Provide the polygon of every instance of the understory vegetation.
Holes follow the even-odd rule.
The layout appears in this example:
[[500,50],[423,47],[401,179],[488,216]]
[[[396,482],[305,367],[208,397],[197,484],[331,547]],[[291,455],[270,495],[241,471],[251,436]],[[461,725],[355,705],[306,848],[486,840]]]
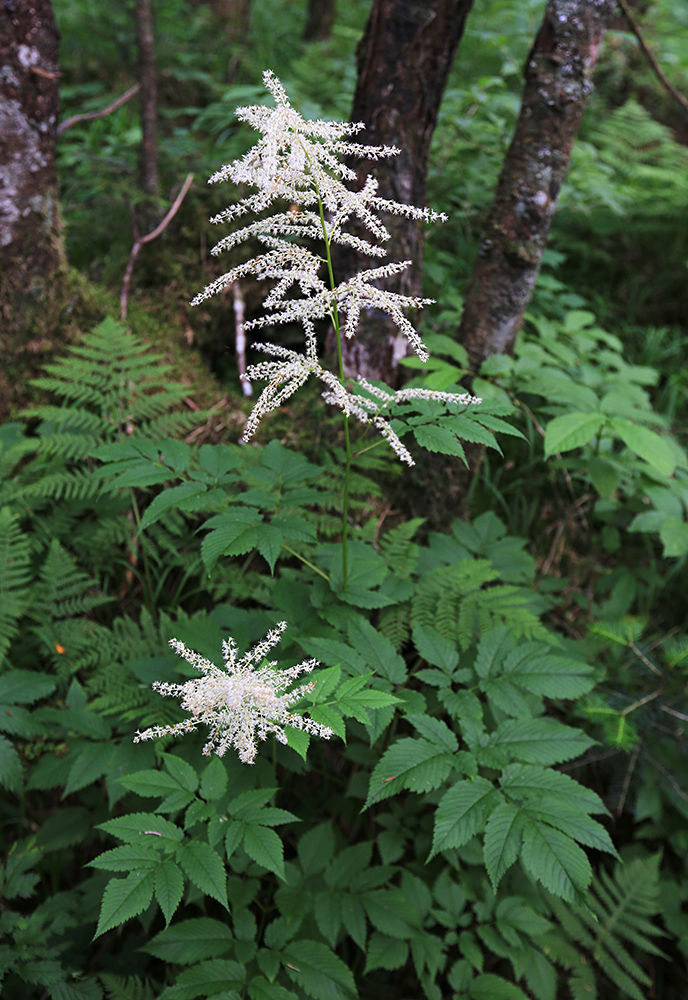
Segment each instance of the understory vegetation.
[[[140,133],[134,104],[66,131],[59,147],[69,261],[95,290],[81,334],[26,388],[27,405],[0,426],[0,970],[3,998],[66,1000],[373,1000],[682,1000],[688,989],[688,336],[685,320],[688,247],[688,152],[670,104],[625,33],[610,33],[536,290],[513,356],[493,356],[475,373],[455,336],[464,288],[519,103],[521,66],[541,15],[540,4],[495,4],[472,15],[444,99],[429,176],[428,205],[449,217],[428,239],[423,270],[429,305],[419,329],[432,357],[402,360],[413,403],[401,399],[390,425],[416,464],[407,469],[369,424],[349,428],[310,385],[266,416],[250,444],[237,443],[253,402],[243,397],[233,347],[232,294],[221,295],[191,311],[187,302],[218,275],[206,222],[237,196],[224,185],[207,191],[199,179],[245,153],[255,137],[233,117],[237,105],[266,104],[260,71],[274,68],[304,119],[347,120],[367,3],[342,3],[329,41],[303,43],[304,6],[253,0],[247,39],[206,5],[167,0],[156,13],[163,189],[175,194],[188,170],[198,176],[177,217],[137,261],[127,322],[114,306],[131,248],[131,215],[151,211],[135,184]],[[235,733],[222,756],[209,752],[207,726],[174,727],[190,716],[170,694],[199,694],[198,657],[217,665],[224,659],[279,672],[307,663],[304,694],[255,747]],[[135,79],[130,5],[55,3],[62,39],[64,115],[103,107]],[[688,49],[677,3],[662,2],[644,18],[678,86],[688,83]],[[242,284],[248,319],[261,315],[259,282],[250,274]],[[279,348],[293,352],[298,333],[291,323],[269,332]],[[483,402],[459,407],[446,394],[468,392]],[[244,259],[232,248],[225,271]]]

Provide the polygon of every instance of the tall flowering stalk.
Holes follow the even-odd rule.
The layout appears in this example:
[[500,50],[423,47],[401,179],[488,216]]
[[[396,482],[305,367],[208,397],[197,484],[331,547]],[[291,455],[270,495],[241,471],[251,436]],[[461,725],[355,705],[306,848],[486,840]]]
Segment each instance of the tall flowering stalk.
[[[362,189],[353,192],[344,182],[356,180],[356,172],[341,161],[344,156],[375,160],[399,154],[395,147],[363,145],[349,139],[365,128],[362,124],[305,120],[291,105],[281,82],[268,70],[262,77],[275,102],[275,107],[254,106],[237,108],[236,115],[263,135],[241,159],[223,167],[209,179],[211,184],[225,180],[258,188],[210,220],[215,223],[231,222],[248,214],[262,216],[222,239],[212,250],[214,255],[252,238],[263,244],[266,252],[234,268],[212,282],[192,302],[197,305],[236,280],[249,275],[275,282],[263,302],[266,314],[245,324],[245,330],[298,321],[306,333],[303,353],[265,342],[252,345],[271,358],[248,367],[247,379],[267,381],[243,430],[243,442],[254,434],[263,416],[281,405],[312,376],[324,383],[323,399],[343,410],[346,451],[342,538],[344,587],[347,572],[348,488],[352,456],[349,417],[374,425],[404,463],[415,463],[387,418],[394,404],[417,399],[434,399],[465,405],[481,401],[470,396],[410,388],[395,393],[373,386],[360,377],[347,383],[343,371],[341,336],[354,337],[362,309],[373,309],[388,313],[415,353],[425,362],[430,355],[404,310],[420,309],[434,300],[396,293],[377,286],[380,279],[405,270],[412,261],[390,263],[364,270],[344,282],[336,283],[332,262],[332,245],[346,245],[369,257],[385,257],[390,234],[379,216],[387,212],[430,222],[447,219],[443,214],[379,197],[377,181],[369,174]],[[328,317],[333,325],[337,346],[338,374],[325,369],[318,358],[315,323]],[[347,231],[346,226],[353,220],[368,233],[366,239]],[[319,256],[303,243],[324,246],[324,256]],[[289,206],[274,212],[274,203]]]
[[264,662],[268,653],[279,641],[287,625],[281,621],[260,643],[239,658],[236,642],[231,637],[223,643],[224,668],[219,667],[174,638],[169,645],[203,675],[180,684],[154,681],[152,687],[162,695],[181,697],[181,707],[190,713],[190,717],[172,726],[154,726],[136,735],[134,743],[170,735],[181,735],[194,731],[201,723],[209,728],[210,734],[202,753],[223,756],[231,746],[237,751],[242,762],[253,764],[258,744],[272,732],[280,743],[287,744],[287,738],[283,727],[287,726],[326,738],[333,736],[333,730],[313,720],[290,712],[289,708],[315,687],[315,682],[307,683],[287,693],[283,693],[302,672],[311,672],[319,663],[312,658],[285,670],[276,670],[276,662]]

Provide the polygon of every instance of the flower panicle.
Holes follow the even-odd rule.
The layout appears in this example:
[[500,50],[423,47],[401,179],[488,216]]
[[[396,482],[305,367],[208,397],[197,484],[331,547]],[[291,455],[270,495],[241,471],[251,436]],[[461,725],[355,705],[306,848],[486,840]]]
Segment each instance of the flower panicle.
[[219,667],[177,639],[170,640],[170,646],[203,676],[182,683],[154,682],[152,688],[162,695],[180,697],[182,709],[190,713],[190,717],[170,726],[154,726],[136,734],[134,743],[172,735],[181,735],[192,732],[202,723],[209,727],[209,738],[203,750],[203,754],[215,753],[222,757],[230,747],[237,751],[242,762],[253,763],[257,752],[257,743],[272,733],[279,742],[286,744],[288,740],[283,727],[292,727],[323,738],[331,738],[334,730],[313,720],[287,710],[312,691],[315,682],[309,682],[289,691],[285,690],[303,673],[310,673],[319,663],[314,659],[308,659],[297,665],[281,670],[276,669],[276,662],[266,662],[267,654],[278,643],[287,625],[281,621],[264,639],[240,658],[237,643],[231,637],[222,644],[224,667]]

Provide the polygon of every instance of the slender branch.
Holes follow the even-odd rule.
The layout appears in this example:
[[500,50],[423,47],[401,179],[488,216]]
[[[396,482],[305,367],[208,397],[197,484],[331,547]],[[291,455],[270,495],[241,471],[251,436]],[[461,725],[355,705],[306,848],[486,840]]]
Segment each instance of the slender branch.
[[191,185],[194,175],[189,172],[178,195],[165,216],[155,229],[144,236],[135,235],[135,239],[124,275],[120,300],[120,313],[122,321],[126,318],[129,292],[134,265],[137,257],[143,245],[157,238],[165,229],[176,214],[180,207]]
[[58,124],[57,131],[57,137],[61,136],[67,129],[80,122],[94,120],[109,115],[118,109],[138,92],[141,84],[137,83],[104,109],[93,112],[73,115]]
[[251,397],[253,393],[252,386],[246,375],[246,337],[244,327],[244,301],[239,282],[234,280],[231,285],[233,296],[235,323],[235,349],[240,380],[244,397]]
[[648,44],[639,25],[634,17],[627,0],[618,0],[619,5],[627,21],[650,65],[657,78],[675,100],[688,112],[688,99],[673,86],[664,74],[654,53]]

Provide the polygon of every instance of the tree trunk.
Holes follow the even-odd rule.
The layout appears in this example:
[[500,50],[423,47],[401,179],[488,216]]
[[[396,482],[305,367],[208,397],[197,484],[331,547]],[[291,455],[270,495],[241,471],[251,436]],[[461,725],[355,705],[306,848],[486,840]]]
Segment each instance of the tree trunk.
[[[367,128],[360,141],[372,144],[395,145],[402,150],[398,156],[373,163],[357,164],[359,186],[363,185],[367,173],[373,171],[379,182],[380,196],[421,207],[425,200],[429,149],[446,82],[473,0],[375,0],[358,53],[358,79],[350,120],[363,122]],[[406,353],[406,340],[399,335],[396,326],[384,315],[362,315],[357,336],[343,343],[343,359],[346,374],[386,380],[392,386],[397,378],[397,362]],[[387,287],[404,294],[420,295],[423,247],[422,223],[393,215],[385,221],[392,235],[390,246],[392,260],[413,260],[413,266],[388,281]],[[337,281],[372,263],[345,251],[337,256]]]
[[335,0],[308,0],[307,17],[303,35],[304,41],[322,41],[328,39],[330,36],[335,14]]
[[135,10],[136,37],[139,56],[139,75],[142,136],[141,157],[141,182],[143,191],[154,198],[159,192],[157,134],[157,93],[153,23],[152,0],[136,0]]
[[66,265],[58,198],[55,147],[58,112],[58,33],[50,0],[6,0],[0,6],[0,354],[3,360],[0,377],[0,418],[6,415],[10,397],[14,398],[30,357],[50,342],[51,331],[62,305],[62,291]]
[[472,276],[457,337],[466,348],[476,370],[486,357],[512,350],[535,284],[561,186],[568,170],[571,151],[592,86],[591,77],[605,31],[615,11],[615,0],[549,0],[544,19],[526,63],[524,96],[515,132],[505,159]]

